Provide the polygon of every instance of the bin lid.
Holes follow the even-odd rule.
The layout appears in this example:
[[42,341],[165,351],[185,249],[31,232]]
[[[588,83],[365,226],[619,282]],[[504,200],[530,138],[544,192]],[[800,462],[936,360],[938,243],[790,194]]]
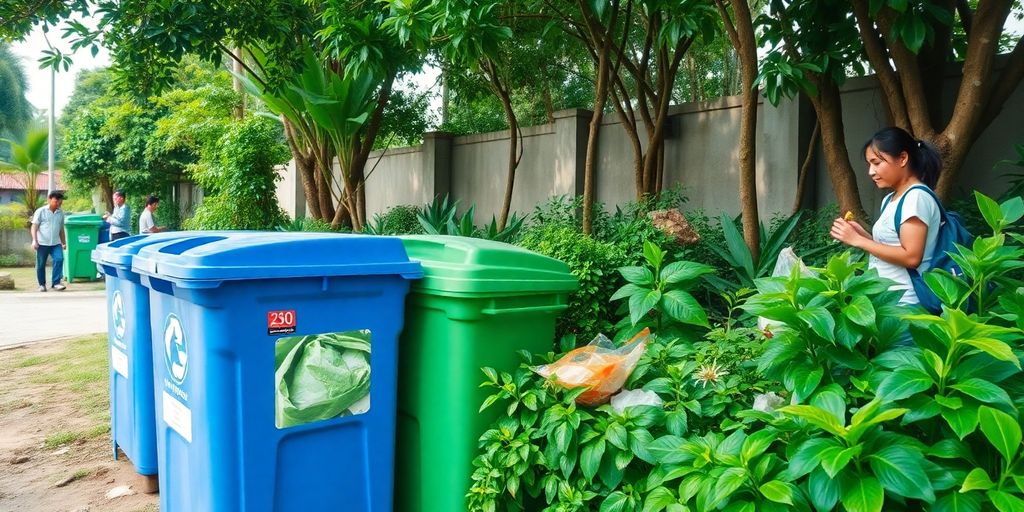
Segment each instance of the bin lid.
[[[111,242],[98,245],[91,253],[91,261],[103,265],[110,265],[130,271],[133,258],[143,248],[149,245],[198,236],[208,236],[208,232],[184,231],[173,231],[150,234],[143,234],[126,237]],[[225,231],[221,234],[244,233],[252,233],[245,231],[230,232]]]
[[77,225],[82,226],[91,225],[98,226],[102,224],[103,222],[102,216],[97,214],[78,214],[68,216],[65,220],[65,225]]
[[448,292],[464,294],[571,292],[578,288],[578,281],[570,272],[568,265],[558,260],[510,244],[482,239],[453,236],[411,235],[401,237],[409,257],[420,262],[423,266],[424,278],[413,285],[415,289],[441,293]]
[[195,232],[198,236],[143,246],[132,260],[132,271],[174,281],[205,281],[250,280],[307,277],[373,275],[399,275],[408,279],[419,279],[422,275],[420,264],[409,260],[400,239],[392,237],[323,233],[281,232],[251,232],[228,234],[221,232]]

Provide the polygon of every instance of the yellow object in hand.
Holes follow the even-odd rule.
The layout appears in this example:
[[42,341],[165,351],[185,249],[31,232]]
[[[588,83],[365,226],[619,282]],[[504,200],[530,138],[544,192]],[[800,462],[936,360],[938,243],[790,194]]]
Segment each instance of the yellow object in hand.
[[849,221],[853,221],[855,217],[852,211],[847,211],[844,215],[843,219],[849,222]]

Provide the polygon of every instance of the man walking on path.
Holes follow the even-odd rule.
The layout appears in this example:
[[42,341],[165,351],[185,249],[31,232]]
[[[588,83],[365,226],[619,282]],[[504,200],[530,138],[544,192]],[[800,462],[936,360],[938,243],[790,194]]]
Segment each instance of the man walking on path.
[[62,291],[67,287],[61,283],[63,275],[63,252],[67,246],[64,229],[65,213],[60,207],[64,199],[62,192],[53,191],[48,195],[48,204],[37,209],[33,214],[31,228],[32,246],[36,253],[36,268],[39,291],[43,292],[47,291],[46,287],[45,270],[47,258],[52,257],[53,266],[51,286],[53,290]]
[[103,219],[110,224],[110,240],[113,241],[129,236],[130,232],[131,214],[130,208],[126,203],[125,193],[121,190],[116,190],[113,194],[113,201],[114,207],[112,213],[102,215]]

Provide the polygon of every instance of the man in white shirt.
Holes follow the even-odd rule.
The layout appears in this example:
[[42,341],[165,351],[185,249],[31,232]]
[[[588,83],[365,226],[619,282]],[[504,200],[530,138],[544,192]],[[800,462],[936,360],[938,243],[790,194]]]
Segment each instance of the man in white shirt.
[[164,227],[156,227],[153,214],[159,205],[159,198],[151,194],[146,201],[146,205],[139,219],[139,230],[140,234],[150,234],[164,231]]
[[114,207],[111,213],[103,215],[103,219],[110,224],[110,240],[113,241],[126,237],[130,235],[130,224],[131,212],[130,208],[126,203],[125,193],[121,190],[116,190],[113,194],[113,201]]
[[60,192],[54,191],[48,195],[48,204],[37,209],[33,214],[31,228],[32,246],[36,253],[36,272],[40,292],[47,292],[45,270],[47,258],[52,258],[53,265],[51,286],[53,290],[62,291],[67,287],[61,283],[63,276],[63,251],[67,249],[66,237],[64,229],[65,213],[60,207],[64,199],[64,195]]

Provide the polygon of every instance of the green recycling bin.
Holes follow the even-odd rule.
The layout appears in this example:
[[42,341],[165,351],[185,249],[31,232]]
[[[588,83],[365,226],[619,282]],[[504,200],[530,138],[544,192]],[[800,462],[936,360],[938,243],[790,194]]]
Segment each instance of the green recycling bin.
[[97,269],[91,258],[92,251],[98,244],[100,229],[103,223],[102,217],[97,214],[80,214],[67,217],[65,221],[65,230],[67,245],[67,252],[64,256],[64,274],[69,283],[78,280],[95,280],[97,275]]
[[480,239],[443,236],[402,236],[409,259],[421,262],[425,278],[413,283],[407,299],[405,328],[399,342],[399,372],[395,494],[397,512],[466,511],[465,496],[469,489],[479,437],[497,417],[497,408],[478,412],[489,391],[478,387],[484,378],[481,367],[491,367],[501,371],[512,371],[520,365],[519,349],[542,354],[552,350],[556,317],[566,308],[569,294],[579,286],[565,263],[512,245]]

